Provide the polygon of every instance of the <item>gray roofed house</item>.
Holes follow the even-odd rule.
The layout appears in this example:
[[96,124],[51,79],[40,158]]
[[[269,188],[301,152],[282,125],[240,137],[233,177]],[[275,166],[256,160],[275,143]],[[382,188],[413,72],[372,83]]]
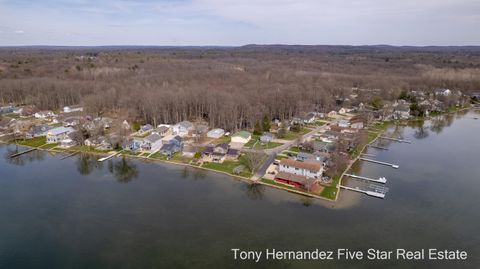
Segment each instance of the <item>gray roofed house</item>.
[[160,126],[158,127],[151,132],[154,133],[155,133],[161,136],[164,136],[169,132],[170,128],[166,126]]
[[265,143],[270,142],[273,140],[273,134],[268,132],[264,132],[260,138],[260,141]]
[[171,156],[176,153],[182,151],[183,147],[183,139],[179,136],[177,135],[165,142],[164,143],[160,150],[160,153],[164,155]]
[[76,130],[70,127],[58,127],[49,130],[46,135],[47,137],[47,143],[58,143],[62,140],[67,138],[69,134],[75,131]]
[[48,130],[54,128],[46,124],[42,124],[40,125],[36,125],[32,126],[28,132],[26,133],[26,137],[29,138],[31,138],[45,136],[47,135]]
[[142,149],[148,151],[153,152],[159,150],[162,146],[162,142],[161,138],[163,138],[159,135],[154,133],[149,135],[143,139],[143,143],[141,146]]
[[141,127],[139,131],[142,133],[145,133],[153,130],[153,126],[149,124],[147,124],[142,126]]
[[212,138],[218,138],[222,137],[225,133],[226,132],[222,129],[217,128],[217,129],[210,130],[207,134],[207,137]]
[[315,120],[315,113],[311,112],[309,113],[308,113],[303,117],[302,118],[303,122],[306,123],[313,123]]
[[178,135],[183,137],[184,136],[188,135],[189,131],[194,129],[194,127],[192,123],[188,121],[183,121],[178,123],[172,127],[173,133],[173,134]]

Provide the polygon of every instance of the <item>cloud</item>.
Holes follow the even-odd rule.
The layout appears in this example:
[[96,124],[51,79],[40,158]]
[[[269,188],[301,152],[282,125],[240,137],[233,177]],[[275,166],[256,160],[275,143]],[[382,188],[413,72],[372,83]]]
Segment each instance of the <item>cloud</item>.
[[26,33],[22,30],[15,30],[14,33],[17,34],[23,34]]
[[[480,44],[480,37],[477,33],[480,28],[480,1],[475,0],[337,0],[139,0],[0,0],[0,26],[7,33],[13,33],[16,28],[25,35],[15,35],[11,38],[0,40],[0,46],[6,42],[12,44],[23,42],[80,45],[134,44],[145,45],[167,45],[171,44],[192,45],[239,45],[252,43],[323,44],[385,44],[408,45],[469,45]],[[72,37],[65,39],[66,33],[71,33]]]

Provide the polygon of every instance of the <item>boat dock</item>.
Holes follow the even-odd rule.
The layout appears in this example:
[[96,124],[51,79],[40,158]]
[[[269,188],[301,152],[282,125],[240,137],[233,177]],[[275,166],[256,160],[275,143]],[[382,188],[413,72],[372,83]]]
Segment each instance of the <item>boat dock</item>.
[[98,159],[99,162],[102,162],[111,158],[119,154],[121,152],[116,152],[116,153],[109,155],[109,156]]
[[363,190],[357,187],[356,188],[346,187],[348,186],[339,185],[340,188],[347,190],[363,193],[368,195],[371,196],[379,198],[385,198],[385,193],[381,193],[373,191],[369,191]]
[[377,183],[380,183],[385,184],[387,181],[385,177],[381,177],[377,179],[370,178],[366,177],[358,176],[350,174],[343,174],[346,176],[358,179],[370,181]]
[[409,140],[405,140],[393,138],[389,137],[379,136],[379,138],[389,140],[398,142],[403,143],[407,143],[411,144],[412,142]]
[[377,156],[373,154],[361,153],[362,156],[370,157],[374,157]]
[[16,153],[10,156],[12,158],[19,156],[23,154],[31,152],[36,150],[36,148],[32,148],[21,152]]
[[64,160],[65,159],[73,156],[79,153],[81,151],[78,151],[74,152],[65,156],[64,156],[59,160]]
[[360,157],[359,159],[361,160],[370,162],[384,165],[391,166],[393,168],[398,169],[399,167],[399,165],[392,164],[388,163],[375,160],[364,158]]
[[388,148],[378,146],[372,145],[367,145],[370,147],[383,150],[388,150]]

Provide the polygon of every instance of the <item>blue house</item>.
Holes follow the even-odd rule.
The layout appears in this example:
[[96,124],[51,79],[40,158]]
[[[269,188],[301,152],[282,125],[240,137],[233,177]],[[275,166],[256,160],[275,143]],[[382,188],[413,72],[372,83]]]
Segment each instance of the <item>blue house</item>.
[[177,135],[171,139],[165,142],[164,143],[160,150],[160,153],[164,155],[171,156],[176,153],[182,151],[183,147],[183,141],[181,137]]

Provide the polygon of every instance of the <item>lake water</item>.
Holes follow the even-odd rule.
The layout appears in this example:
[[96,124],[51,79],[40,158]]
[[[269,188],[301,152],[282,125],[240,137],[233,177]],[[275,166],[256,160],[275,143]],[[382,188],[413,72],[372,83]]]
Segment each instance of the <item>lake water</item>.
[[[369,177],[386,176],[389,190],[384,200],[342,190],[339,203],[331,204],[260,186],[254,187],[227,176],[190,168],[118,158],[99,164],[93,156],[76,156],[60,161],[61,156],[45,152],[33,152],[14,159],[7,158],[15,146],[0,145],[0,252],[0,268],[250,268],[254,265],[258,268],[374,268],[480,268],[480,120],[474,120],[474,111],[440,118],[434,121],[407,127],[396,127],[388,131],[412,140],[412,144],[388,143],[388,151],[370,149],[369,153],[377,155],[373,158],[401,165],[399,169],[368,163],[355,167],[356,172]],[[464,250],[468,252],[468,260],[463,262],[405,261],[390,260],[386,261],[262,261],[258,264],[233,259],[231,248],[250,250],[278,249],[283,250],[302,250],[346,248],[365,251],[370,248],[390,250],[404,248],[413,250],[425,248]],[[348,179],[345,184],[367,188],[371,185]]]

